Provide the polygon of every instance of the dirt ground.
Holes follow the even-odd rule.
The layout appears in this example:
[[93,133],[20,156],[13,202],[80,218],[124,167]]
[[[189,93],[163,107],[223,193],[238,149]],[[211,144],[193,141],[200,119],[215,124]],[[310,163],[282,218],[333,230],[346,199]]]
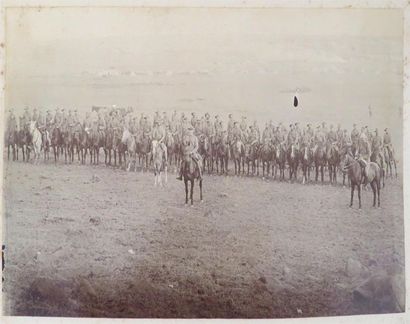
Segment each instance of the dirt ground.
[[248,177],[204,176],[204,203],[199,202],[198,186],[195,188],[194,207],[184,206],[184,186],[171,173],[166,188],[155,188],[153,174],[128,172],[112,168],[59,164],[37,165],[5,161],[5,185],[4,236],[6,266],[4,271],[5,313],[12,315],[116,317],[179,317],[256,318],[321,316],[395,311],[374,305],[353,303],[352,290],[356,282],[346,268],[346,261],[353,258],[370,270],[372,266],[389,271],[404,266],[403,205],[401,179],[389,179],[382,191],[381,209],[372,208],[372,191],[363,192],[363,209],[359,211],[356,195],[353,209],[348,208],[351,191],[341,186],[314,184],[304,185]]

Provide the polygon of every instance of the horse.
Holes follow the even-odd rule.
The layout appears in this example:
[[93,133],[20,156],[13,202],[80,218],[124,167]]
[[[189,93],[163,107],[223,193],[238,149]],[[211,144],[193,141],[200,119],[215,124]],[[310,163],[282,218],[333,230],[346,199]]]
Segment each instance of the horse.
[[78,149],[80,153],[80,158],[81,164],[85,164],[86,163],[86,159],[87,151],[88,150],[90,145],[89,134],[89,129],[87,128],[82,128],[81,126],[81,132],[80,130],[78,145]]
[[228,162],[230,153],[229,144],[222,138],[220,138],[216,145],[217,149],[217,153],[216,164],[217,173],[219,173],[219,163],[220,161],[221,169],[221,173],[223,174],[227,174],[228,172]]
[[27,127],[23,127],[25,128],[20,129],[18,133],[18,140],[17,157],[18,155],[18,150],[19,146],[22,150],[23,160],[23,162],[28,162],[30,158],[31,145],[31,141],[32,137]]
[[[12,151],[12,158],[14,162],[17,158],[18,148],[17,146],[18,142],[18,132],[15,130],[11,130],[9,129],[6,133],[5,140],[8,152],[8,160],[10,160],[10,147]],[[16,149],[17,147],[17,151],[16,153]]]
[[245,155],[244,159],[246,164],[247,164],[247,175],[249,175],[250,166],[251,168],[252,175],[254,175],[256,170],[258,176],[259,174],[259,165],[258,152],[259,152],[257,143],[253,144],[249,143],[245,143],[247,144],[244,144],[245,148]]
[[380,207],[380,188],[381,172],[380,168],[377,163],[371,162],[366,163],[363,159],[359,161],[353,158],[353,156],[349,154],[346,154],[343,162],[342,163],[342,171],[348,173],[351,183],[351,194],[350,207],[354,206],[353,205],[353,199],[355,187],[357,187],[358,191],[359,209],[361,209],[361,186],[364,179],[364,184],[370,183],[373,193],[373,207],[377,206],[376,205],[376,195],[377,193],[378,207]]
[[[131,165],[133,162],[134,166],[134,171],[137,171],[136,165],[136,161],[137,145],[135,137],[133,136],[127,128],[124,128],[123,134],[121,139],[121,143],[127,146],[128,164],[127,171],[130,171]],[[124,163],[126,163],[126,159],[124,159]]]
[[165,185],[167,182],[167,166],[164,157],[165,157],[165,153],[162,147],[158,141],[153,139],[152,144],[152,151],[153,159],[154,173],[155,179],[154,186],[158,185],[162,187],[163,185],[161,172],[164,171],[165,175]]
[[114,137],[113,130],[112,128],[108,128],[106,132],[105,141],[103,148],[104,149],[105,157],[105,165],[111,165],[112,153],[112,152],[114,145]]
[[62,145],[62,138],[60,130],[58,127],[54,127],[52,130],[51,135],[51,146],[53,149],[55,164],[59,158],[59,151]]
[[323,184],[324,180],[324,168],[326,164],[326,153],[324,148],[323,145],[318,145],[314,153],[314,161],[316,172],[315,180],[316,182],[318,181],[319,173],[320,171],[321,177],[321,181]]
[[[200,172],[198,168],[202,167],[194,161],[192,157],[188,156],[186,156],[183,170],[182,174],[185,186],[185,195],[186,193],[185,205],[188,205],[189,197],[191,202],[191,206],[193,206],[193,191],[195,179],[198,179],[200,191],[200,201],[203,202],[202,183],[203,179],[199,179]],[[188,197],[188,183],[189,181],[191,185],[190,188],[190,194]]]
[[41,153],[42,141],[42,135],[40,131],[38,130],[36,121],[31,121],[30,124],[29,129],[32,139],[32,143],[34,154],[34,161],[33,161],[35,164],[39,162],[40,157]]
[[77,124],[74,128],[74,130],[72,134],[71,149],[71,162],[73,162],[75,153],[77,153],[78,162],[79,161],[81,161],[80,156],[80,152],[82,155],[81,148],[81,142],[82,126],[79,124]]
[[44,154],[44,161],[49,160],[49,156],[50,148],[51,145],[49,133],[47,129],[43,129],[45,130],[42,133],[42,147]]
[[241,174],[241,162],[243,166],[242,170],[244,170],[244,161],[245,151],[245,147],[242,141],[238,140],[233,143],[232,148],[232,155],[234,163],[235,169],[235,175],[239,175]]
[[203,171],[204,173],[207,167],[208,173],[212,172],[211,171],[213,162],[212,157],[212,147],[208,138],[206,135],[203,134],[199,136],[199,146],[198,150],[203,159]]
[[67,129],[61,132],[62,142],[62,147],[64,152],[65,162],[65,163],[70,162],[71,164],[72,150],[72,132]]
[[330,183],[337,183],[337,167],[340,163],[340,158],[339,151],[335,143],[329,143],[329,145],[326,151],[326,158],[328,165]]
[[386,164],[384,160],[384,156],[381,152],[377,150],[373,150],[371,155],[370,157],[370,161],[373,162],[377,163],[380,168],[381,172],[382,179],[382,183],[383,189],[385,186],[385,179],[386,169],[385,171],[386,166],[385,166]]
[[139,162],[140,166],[141,164],[141,170],[142,174],[144,172],[144,168],[148,169],[149,166],[151,149],[150,142],[151,142],[150,137],[143,133],[141,133],[137,136],[136,147],[136,153],[138,154]]
[[105,141],[105,136],[104,132],[100,131],[95,128],[91,128],[89,139],[90,148],[90,164],[98,165],[99,163],[99,156],[100,148],[104,147]]
[[286,149],[285,144],[281,143],[279,143],[276,147],[276,161],[278,165],[279,171],[279,177],[280,181],[284,180],[285,178],[286,157]]
[[302,184],[306,184],[305,183],[310,181],[310,170],[312,163],[313,157],[313,153],[311,148],[308,144],[304,144],[300,152],[300,160],[303,174],[302,179]]
[[[261,146],[260,153],[260,159],[262,164],[263,174],[263,179],[265,176],[265,165],[267,172],[267,176],[269,176],[271,162],[273,165],[273,157],[274,153],[273,149],[272,144],[271,142],[266,142]],[[272,176],[274,175],[272,169]]]
[[120,129],[118,128],[114,128],[113,131],[113,145],[112,150],[113,148],[114,162],[114,166],[118,165],[117,164],[117,154],[118,156],[119,164],[121,167],[123,157],[125,162],[125,145],[121,142],[121,138]]
[[289,168],[289,178],[291,182],[292,180],[292,175],[296,181],[297,179],[297,171],[299,159],[298,149],[297,144],[291,144],[288,149],[287,155]]
[[392,168],[394,165],[396,179],[397,177],[397,168],[393,150],[389,149],[390,148],[386,145],[384,145],[383,151],[384,159],[386,163],[386,176],[388,176],[390,169],[390,178],[393,178],[393,173]]

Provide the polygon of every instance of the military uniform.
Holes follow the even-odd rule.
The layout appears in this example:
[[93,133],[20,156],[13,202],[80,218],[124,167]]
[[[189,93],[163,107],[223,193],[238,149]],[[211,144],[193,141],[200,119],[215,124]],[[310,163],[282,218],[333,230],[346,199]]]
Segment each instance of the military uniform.
[[[201,158],[201,157],[198,152],[199,145],[197,137],[191,133],[191,134],[188,133],[183,137],[182,142],[182,147],[184,158],[182,161],[180,170],[180,174],[178,178],[176,179],[181,180],[182,180],[183,170],[184,172],[185,164],[187,159],[192,158],[196,164],[197,168],[199,171],[199,178],[202,179],[202,169],[200,164]],[[192,127],[188,128],[192,131],[193,129]]]

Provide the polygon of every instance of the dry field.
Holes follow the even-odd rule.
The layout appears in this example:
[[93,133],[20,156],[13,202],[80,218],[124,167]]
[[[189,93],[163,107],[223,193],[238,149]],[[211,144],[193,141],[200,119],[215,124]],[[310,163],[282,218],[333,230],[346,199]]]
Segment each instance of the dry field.
[[6,265],[4,273],[5,313],[16,315],[113,317],[263,317],[299,317],[398,311],[388,303],[358,302],[353,300],[352,293],[357,285],[375,272],[396,273],[402,271],[404,260],[403,205],[401,179],[387,180],[381,199],[382,209],[372,208],[372,192],[367,191],[362,194],[363,210],[358,210],[357,195],[353,209],[348,208],[350,191],[342,186],[290,183],[248,177],[204,176],[204,202],[199,204],[198,187],[195,188],[195,206],[184,206],[185,193],[183,183],[175,180],[175,174],[170,174],[167,187],[155,189],[153,174],[131,172],[99,166],[38,164],[5,161],[4,210],[4,234]]

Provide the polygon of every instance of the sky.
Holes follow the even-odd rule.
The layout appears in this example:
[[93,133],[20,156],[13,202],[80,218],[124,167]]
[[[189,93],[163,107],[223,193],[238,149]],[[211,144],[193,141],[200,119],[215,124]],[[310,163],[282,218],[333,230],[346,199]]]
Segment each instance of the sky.
[[[6,8],[6,107],[20,113],[26,106],[53,110],[57,107],[77,109],[83,114],[93,106],[133,106],[138,111],[173,110],[218,113],[224,116],[232,112],[236,118],[245,115],[262,123],[271,119],[275,122],[319,123],[324,121],[350,128],[353,122],[383,129],[389,127],[397,145],[401,145],[402,129],[402,44],[403,20],[400,10],[372,9],[328,9],[152,8],[45,8]],[[299,109],[292,108],[294,90],[301,88]],[[373,114],[369,118],[369,105]]]

